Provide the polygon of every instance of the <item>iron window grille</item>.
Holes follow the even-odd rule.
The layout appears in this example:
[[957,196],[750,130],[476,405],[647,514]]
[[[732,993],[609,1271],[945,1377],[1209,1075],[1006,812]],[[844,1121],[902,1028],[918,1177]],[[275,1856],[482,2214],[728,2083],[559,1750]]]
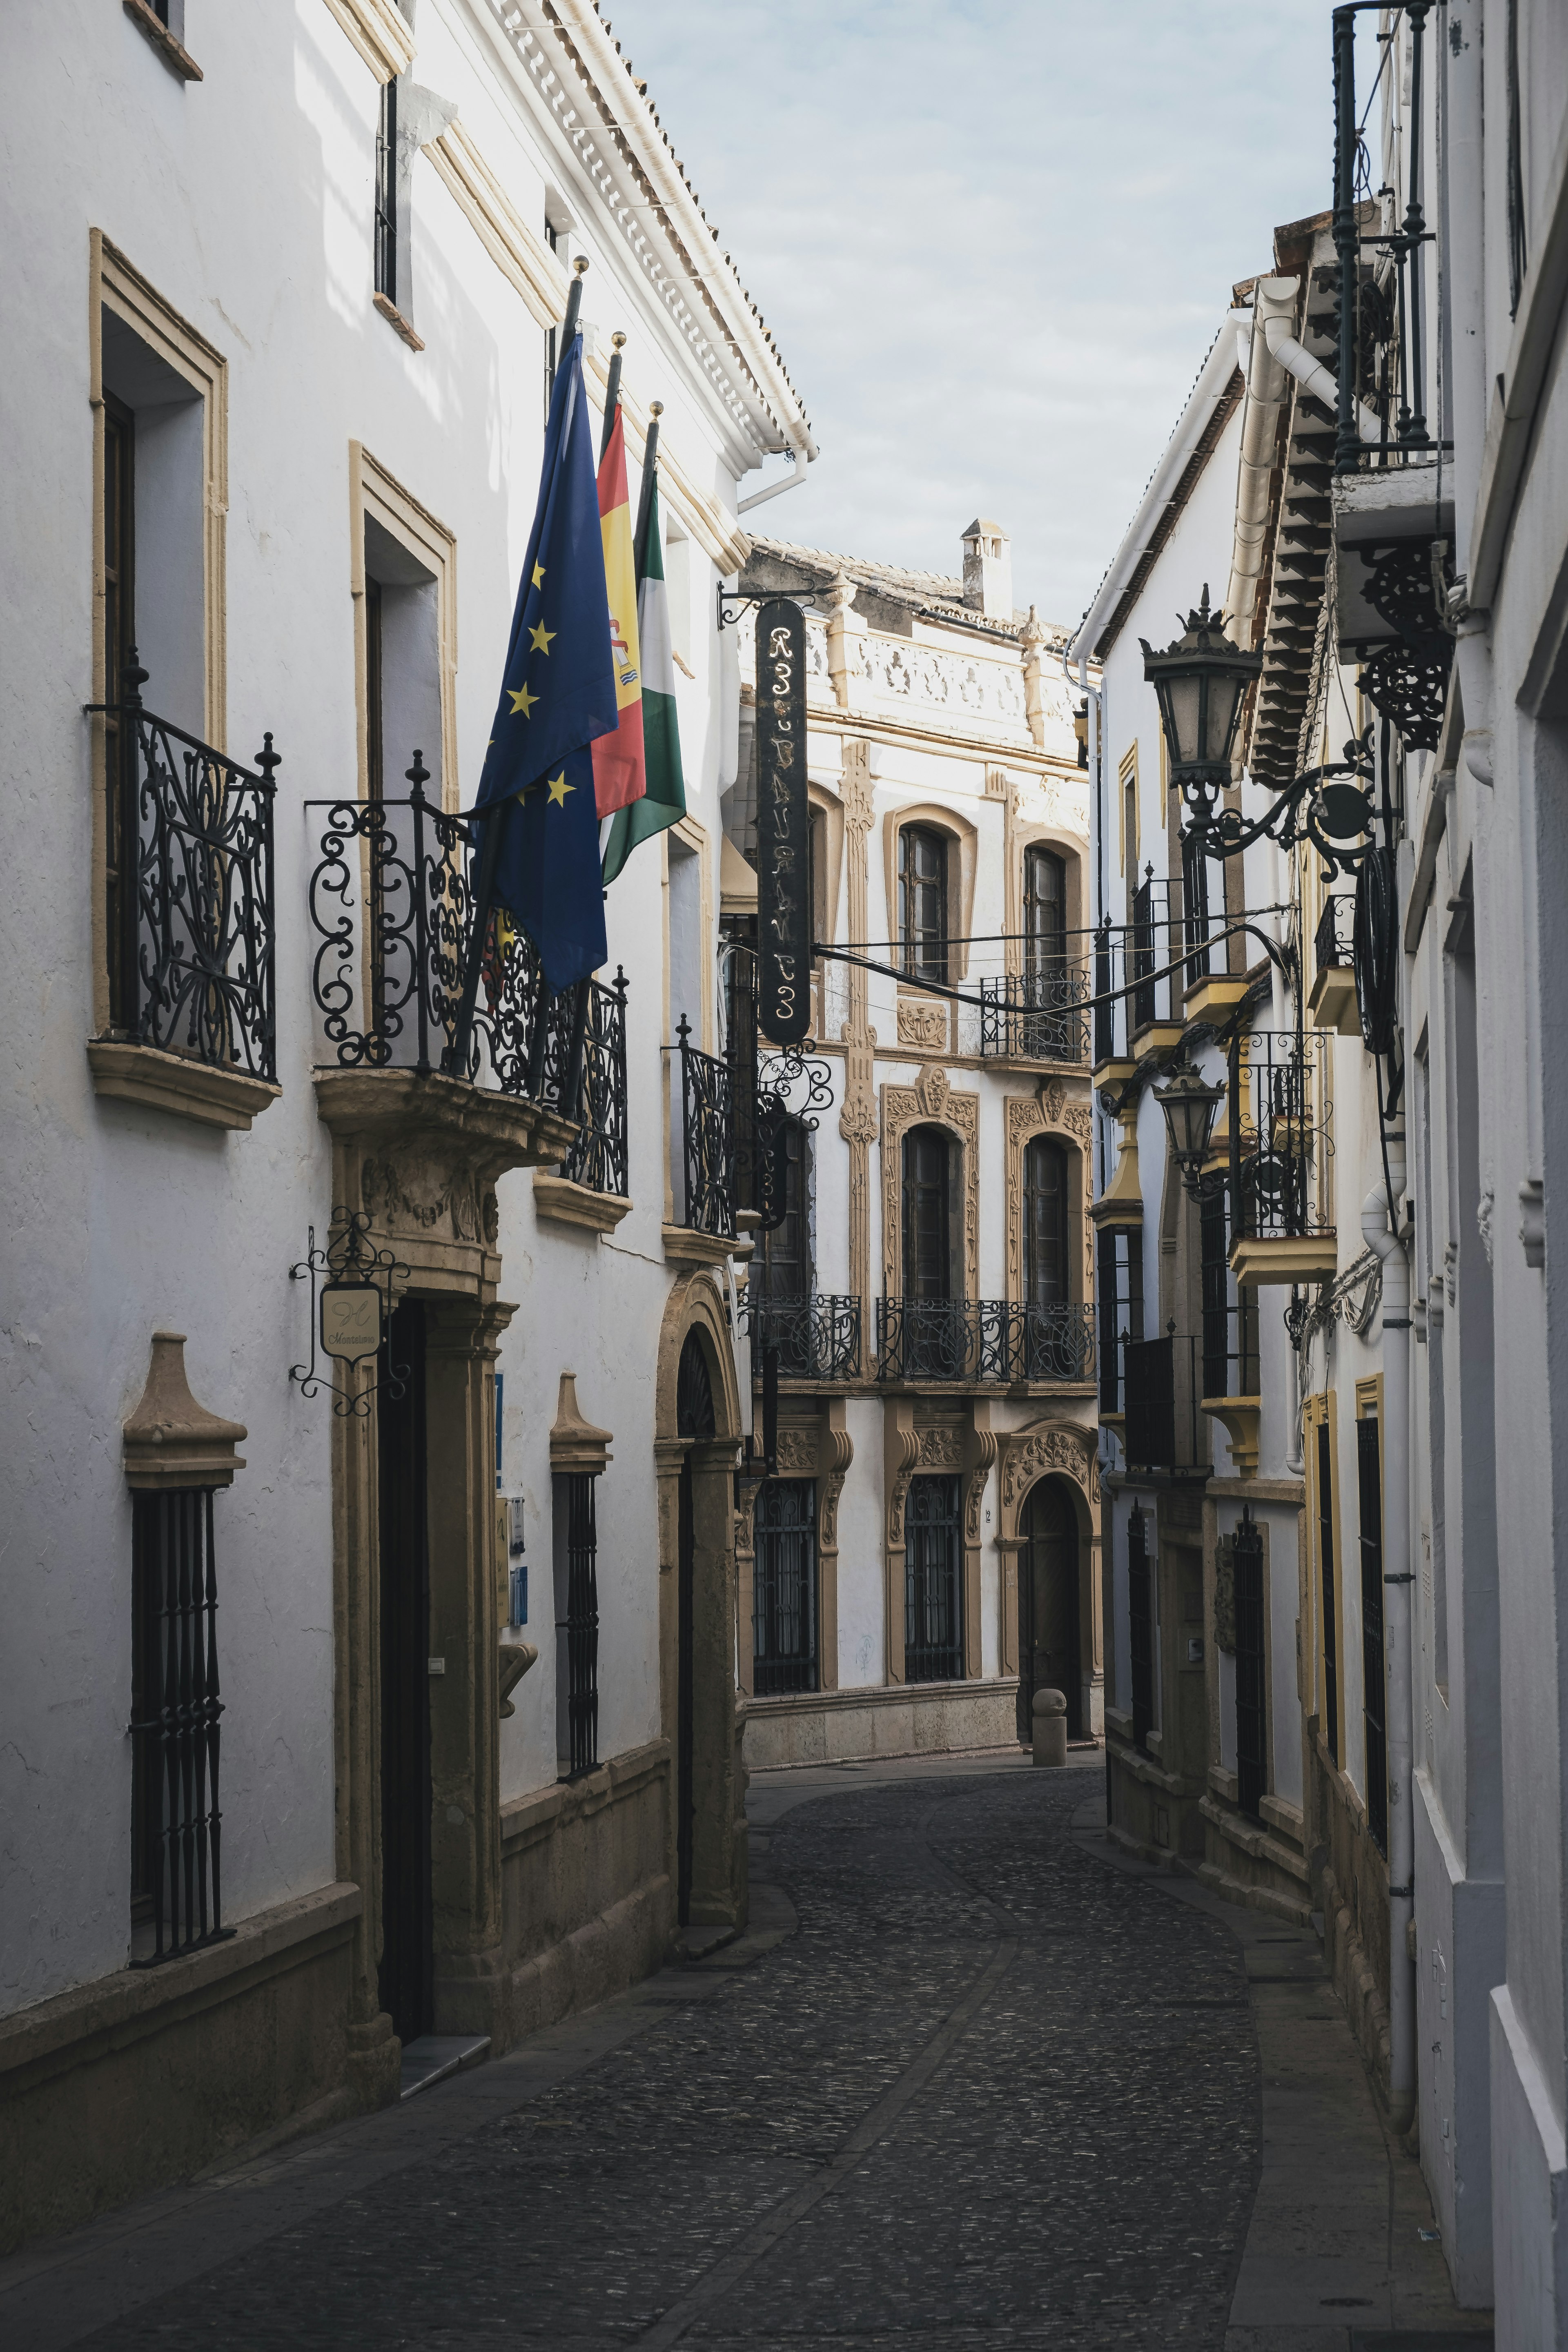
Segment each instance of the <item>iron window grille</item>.
[[753,1613],[753,1692],[760,1696],[818,1689],[816,1507],[815,1480],[767,1480],[758,1490],[754,1516]]
[[1262,1536],[1247,1507],[1234,1535],[1232,1548],[1235,1602],[1237,1801],[1242,1811],[1258,1818],[1261,1801],[1267,1790],[1268,1727],[1264,1581]]
[[683,1014],[677,1030],[681,1100],[682,1169],[684,1184],[681,1222],[689,1229],[727,1239],[735,1237],[737,1200],[735,1080],[733,1066],[691,1045],[689,1023]]
[[1363,1640],[1364,1748],[1368,1829],[1380,1853],[1386,1857],[1388,1839],[1387,1753],[1382,1487],[1379,1421],[1372,1414],[1356,1421]]
[[479,829],[435,807],[423,794],[428,774],[416,752],[407,798],[308,802],[325,813],[308,893],[313,947],[310,979],[317,1020],[316,1060],[319,1067],[432,1069],[555,1109],[585,1124],[569,1159],[584,1171],[576,1181],[625,1181],[625,982],[591,983],[585,1018],[584,1092],[570,1110],[564,1101],[576,992],[549,991],[531,940],[498,910],[490,915],[465,1066],[455,1067],[455,1041],[474,917],[472,872]]
[[1153,1626],[1151,1564],[1147,1549],[1146,1514],[1136,1505],[1129,1515],[1128,1530],[1129,1621],[1133,1746],[1145,1754],[1154,1721]]
[[911,1479],[905,1508],[905,1681],[910,1683],[963,1679],[964,1675],[963,1569],[960,1517],[960,1480],[955,1476],[925,1476]]
[[1260,1237],[1300,1236],[1333,1229],[1330,1192],[1333,1145],[1327,1054],[1330,1040],[1323,1032],[1253,1032],[1242,1076],[1239,1145],[1241,1163],[1241,1231]]
[[216,1601],[212,1488],[189,1488],[135,1494],[132,1498],[132,1966],[154,1966],[228,1937],[221,1912],[220,1697],[216,1630]]
[[105,716],[110,1036],[275,1083],[276,1079],[274,770],[281,763],[268,732],[253,772],[144,708],[139,689],[148,677],[132,646],[118,703],[92,708]]
[[593,1473],[560,1474],[557,1510],[565,1503],[564,1615],[557,1621],[557,1636],[564,1635],[565,1675],[557,1679],[563,1688],[567,1740],[563,1752],[569,1780],[593,1769],[597,1764],[599,1693],[597,1680],[599,1622],[596,1574],[595,1477]]
[[776,1297],[766,1294],[748,1299],[748,1317],[755,1366],[760,1366],[763,1354],[769,1347],[778,1349],[780,1374],[785,1378],[822,1381],[852,1380],[857,1374],[860,1357],[861,1300],[854,1296],[814,1293],[805,1297]]

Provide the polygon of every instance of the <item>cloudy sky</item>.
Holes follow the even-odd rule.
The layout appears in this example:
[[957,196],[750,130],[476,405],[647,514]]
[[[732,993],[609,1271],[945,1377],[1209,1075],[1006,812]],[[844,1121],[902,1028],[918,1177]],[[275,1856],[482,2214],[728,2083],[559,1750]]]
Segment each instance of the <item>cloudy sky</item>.
[[743,281],[773,332],[823,451],[804,486],[757,511],[757,526],[797,541],[946,572],[958,569],[960,530],[978,512],[999,520],[1013,537],[1016,595],[1052,620],[1075,621],[1089,603],[1178,414],[1237,280],[1268,267],[1272,227],[1325,207],[1331,199],[1330,0],[601,0]]

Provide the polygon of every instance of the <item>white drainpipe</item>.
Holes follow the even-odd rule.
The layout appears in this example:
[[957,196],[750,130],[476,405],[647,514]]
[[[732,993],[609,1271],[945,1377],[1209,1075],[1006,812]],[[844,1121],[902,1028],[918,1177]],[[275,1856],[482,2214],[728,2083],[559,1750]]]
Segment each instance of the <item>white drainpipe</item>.
[[[1414,1916],[1413,1725],[1411,1569],[1408,1482],[1409,1266],[1405,1244],[1389,1224],[1389,1200],[1381,1184],[1368,1192],[1362,1208],[1363,1238],[1382,1262],[1384,1641],[1388,1790],[1388,1864],[1390,1885],[1390,2104],[1394,2129],[1403,2132],[1414,2116],[1416,2095],[1416,2025],[1415,1973],[1407,1931]],[[1403,1198],[1405,1174],[1404,1139],[1388,1138],[1389,1168],[1395,1206]]]

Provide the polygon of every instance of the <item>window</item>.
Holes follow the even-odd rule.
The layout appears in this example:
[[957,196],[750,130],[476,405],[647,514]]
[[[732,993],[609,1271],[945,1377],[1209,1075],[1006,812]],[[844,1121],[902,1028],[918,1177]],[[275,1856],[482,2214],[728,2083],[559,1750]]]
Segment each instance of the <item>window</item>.
[[816,1483],[811,1480],[768,1480],[758,1491],[755,1511],[755,1544],[753,1579],[753,1691],[759,1696],[818,1688],[816,1501]]
[[1137,747],[1135,743],[1123,757],[1119,769],[1121,790],[1121,858],[1122,874],[1130,884],[1135,882],[1140,857],[1140,842]]
[[963,1291],[956,1275],[952,1211],[960,1192],[956,1161],[960,1146],[940,1129],[921,1126],[910,1129],[903,1139],[903,1297],[921,1301],[946,1301]]
[[1066,958],[1066,861],[1048,848],[1031,846],[1025,855],[1024,928],[1025,971],[1032,981],[1060,975]]
[[1363,1712],[1367,1815],[1369,1830],[1381,1853],[1387,1853],[1387,1764],[1380,1425],[1374,1402],[1363,1407],[1356,1424],[1363,1664]]
[[132,1965],[152,1966],[226,1937],[221,1919],[218,1777],[221,1705],[216,1643],[216,1583],[212,1487],[133,1495],[132,1724]]
[[1232,1237],[1228,1187],[1224,1179],[1205,1179],[1199,1201],[1202,1319],[1202,1374],[1204,1397],[1253,1396],[1258,1393],[1258,1318],[1256,1289],[1238,1287],[1233,1305],[1228,1258]]
[[1340,1737],[1337,1641],[1338,1620],[1333,1499],[1332,1436],[1326,1403],[1321,1407],[1316,1433],[1316,1475],[1320,1579],[1321,1600],[1321,1651],[1323,1669],[1323,1730],[1330,1756],[1336,1768],[1342,1762]]
[[799,1118],[785,1118],[770,1158],[767,1190],[782,1194],[783,1214],[781,1222],[763,1235],[761,1289],[765,1297],[780,1299],[805,1299],[814,1290],[814,1255],[811,1225],[811,1153],[809,1134]]
[[962,1551],[960,1542],[960,1480],[955,1476],[925,1476],[911,1479],[906,1507],[905,1678],[908,1683],[960,1679],[963,1676]]
[[397,128],[398,82],[395,78],[382,84],[375,154],[374,215],[374,291],[395,308],[399,307]]
[[596,1583],[595,1475],[590,1472],[568,1472],[554,1477],[555,1580],[557,1613],[557,1749],[561,1778],[571,1779],[594,1769],[597,1763],[598,1702],[597,1664],[599,1622]]
[[1067,1301],[1070,1295],[1070,1263],[1068,1248],[1068,1166],[1066,1150],[1047,1137],[1036,1137],[1026,1148],[1023,1166],[1025,1269],[1025,1305],[1047,1307]]
[[[133,411],[107,390],[104,396],[104,580],[102,665],[106,702],[112,706],[120,702],[135,641],[134,597],[135,424]],[[125,961],[134,950],[134,931],[128,919],[126,896],[129,825],[134,821],[134,778],[131,767],[133,747],[128,743],[120,714],[111,707],[105,719],[105,910],[110,1027],[123,1027],[131,992],[126,985]]]
[[1143,1336],[1143,1294],[1142,1234],[1140,1227],[1102,1229],[1098,1241],[1097,1293],[1099,1321],[1100,1412],[1109,1414],[1123,1411],[1122,1340],[1141,1341]]
[[898,847],[899,929],[904,971],[912,978],[947,983],[947,841],[942,834],[925,826],[908,826],[900,831]]
[[[544,416],[547,423],[553,393],[557,364],[557,328],[552,324],[546,331],[544,381]],[[544,224],[544,242],[552,253],[559,253],[560,233],[547,215]]]

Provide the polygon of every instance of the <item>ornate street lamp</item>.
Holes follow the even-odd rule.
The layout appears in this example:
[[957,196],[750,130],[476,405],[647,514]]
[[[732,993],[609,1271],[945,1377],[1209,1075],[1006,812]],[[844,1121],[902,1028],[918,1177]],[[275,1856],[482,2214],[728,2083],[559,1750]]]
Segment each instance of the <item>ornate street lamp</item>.
[[1243,651],[1226,636],[1224,614],[1210,614],[1208,586],[1205,584],[1199,609],[1189,614],[1185,634],[1163,652],[1156,652],[1142,639],[1146,680],[1156,688],[1171,774],[1194,820],[1206,831],[1220,795],[1231,782],[1231,753],[1246,688],[1262,672],[1263,653]]
[[1153,1090],[1165,1118],[1171,1151],[1184,1188],[1194,1200],[1201,1195],[1203,1166],[1208,1155],[1218,1106],[1226,1094],[1224,1085],[1206,1083],[1184,1053],[1170,1071],[1167,1085]]

